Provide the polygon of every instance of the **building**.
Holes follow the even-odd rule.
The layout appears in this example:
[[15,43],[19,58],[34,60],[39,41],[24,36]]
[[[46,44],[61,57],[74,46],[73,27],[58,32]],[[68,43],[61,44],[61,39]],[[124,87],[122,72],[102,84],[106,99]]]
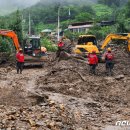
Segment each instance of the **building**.
[[[78,33],[82,32],[86,32],[84,33],[88,32],[88,30],[94,26],[94,22],[81,22],[77,23],[73,23],[68,26],[68,29],[73,32],[78,32]],[[107,26],[111,26],[115,24],[115,21],[102,21],[95,24],[98,26],[102,26],[100,27]]]
[[79,32],[77,33],[82,32],[87,32],[90,28],[94,26],[94,23],[92,22],[80,22],[78,23],[73,23],[68,26],[68,29],[73,32]]
[[115,21],[101,21],[100,24],[100,26],[110,26],[115,24]]

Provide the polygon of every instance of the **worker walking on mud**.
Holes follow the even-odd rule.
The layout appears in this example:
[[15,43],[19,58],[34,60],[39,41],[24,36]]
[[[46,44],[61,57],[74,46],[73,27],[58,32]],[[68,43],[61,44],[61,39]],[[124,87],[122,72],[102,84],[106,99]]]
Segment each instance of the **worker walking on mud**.
[[95,76],[96,72],[96,67],[98,64],[98,58],[96,54],[96,51],[94,50],[93,49],[92,53],[88,54],[88,60],[90,68],[90,69],[89,73],[92,74],[94,74]]
[[22,74],[24,62],[24,56],[22,48],[20,48],[18,53],[16,55],[17,64],[16,65],[17,69],[17,73],[18,75],[20,71],[20,74]]
[[112,72],[114,65],[114,61],[113,63],[114,58],[114,54],[112,52],[110,46],[107,50],[107,52],[105,54],[104,59],[105,57],[106,69],[106,74],[108,75],[112,75],[114,73]]

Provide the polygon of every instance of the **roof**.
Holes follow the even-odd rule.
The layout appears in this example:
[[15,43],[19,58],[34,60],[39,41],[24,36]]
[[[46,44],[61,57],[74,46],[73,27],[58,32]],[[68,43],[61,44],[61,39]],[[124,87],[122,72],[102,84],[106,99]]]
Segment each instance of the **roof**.
[[79,35],[79,39],[81,37],[95,37],[95,35]]
[[73,23],[70,25],[75,26],[88,25],[93,24],[93,22],[91,21],[85,21],[87,22],[83,22]]
[[52,32],[52,30],[50,29],[45,29],[40,32]]
[[72,29],[81,28],[89,28],[94,26],[91,24],[88,25],[84,25],[78,26],[71,26],[71,24],[68,28],[68,29]]
[[40,39],[40,37],[35,35],[33,35],[28,37],[31,39]]

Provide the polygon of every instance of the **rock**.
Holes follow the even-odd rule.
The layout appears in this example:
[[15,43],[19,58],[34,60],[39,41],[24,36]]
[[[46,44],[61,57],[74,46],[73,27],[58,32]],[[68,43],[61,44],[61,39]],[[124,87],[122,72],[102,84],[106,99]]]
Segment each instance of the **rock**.
[[80,127],[81,128],[76,128],[76,130],[84,130],[84,129]]
[[116,80],[120,80],[124,78],[126,76],[122,75],[119,75],[115,77]]
[[60,127],[63,127],[64,126],[62,122],[56,122],[56,125]]
[[30,119],[29,122],[32,127],[35,126],[36,126],[36,125],[35,121],[34,121]]
[[39,130],[35,127],[31,127],[31,130]]
[[7,128],[6,130],[13,130],[11,128]]
[[64,104],[61,104],[59,105],[61,110],[64,110],[65,108]]
[[41,113],[41,118],[45,118],[46,114],[47,113],[42,112],[44,113]]
[[71,92],[75,90],[73,88],[69,88],[69,92],[70,90]]
[[47,127],[51,129],[55,127],[56,123],[53,121],[49,123],[48,122]]
[[51,100],[49,103],[50,107],[51,106],[55,105],[55,102]]
[[35,125],[40,126],[46,126],[46,125],[43,121],[39,121],[35,123],[37,124]]
[[103,78],[105,79],[107,83],[114,83],[115,82],[113,77],[107,77]]

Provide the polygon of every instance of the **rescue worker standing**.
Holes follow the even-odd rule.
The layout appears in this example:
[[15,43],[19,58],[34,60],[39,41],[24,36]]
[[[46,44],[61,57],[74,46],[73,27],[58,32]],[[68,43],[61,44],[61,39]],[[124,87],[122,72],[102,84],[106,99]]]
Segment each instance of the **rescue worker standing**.
[[17,73],[18,75],[20,71],[20,74],[22,74],[24,62],[24,56],[22,48],[20,48],[18,53],[16,54],[17,66],[16,64],[17,68]]
[[90,68],[90,72],[89,70],[90,73],[95,75],[96,73],[96,67],[98,64],[98,58],[96,54],[96,51],[94,50],[93,49],[92,53],[88,54],[88,60]]
[[107,50],[107,51],[104,58],[105,58],[106,67],[106,71],[107,75],[112,75],[112,70],[114,66],[114,61],[113,63],[114,58],[114,54],[112,52],[110,46]]
[[60,57],[60,54],[63,49],[64,43],[65,42],[60,41],[58,44],[58,49],[56,55],[58,57]]

